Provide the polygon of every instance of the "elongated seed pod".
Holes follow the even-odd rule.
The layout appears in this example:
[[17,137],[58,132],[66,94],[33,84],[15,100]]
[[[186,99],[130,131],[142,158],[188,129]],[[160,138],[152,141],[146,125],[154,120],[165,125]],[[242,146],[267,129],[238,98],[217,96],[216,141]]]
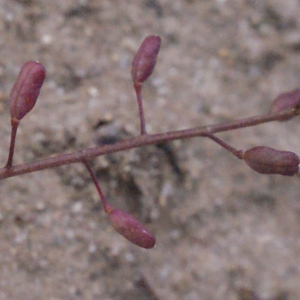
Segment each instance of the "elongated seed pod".
[[116,209],[112,209],[109,214],[110,221],[116,231],[120,234],[125,238],[134,244],[147,249],[155,247],[155,238],[153,234],[146,229],[142,223],[135,218],[128,214],[120,210]]
[[145,38],[135,56],[132,63],[132,71],[131,73],[133,82],[137,82],[142,83],[151,75],[155,66],[158,53],[160,48],[161,42],[161,38],[156,35],[150,35]]
[[295,175],[299,170],[299,157],[295,153],[287,151],[281,151],[268,147],[261,146],[255,147],[250,149],[245,152],[243,157],[245,161],[252,169],[261,174],[279,174],[289,176]]
[[[294,109],[300,106],[300,89],[297,89],[290,92],[280,94],[272,103],[270,107],[270,112],[272,113],[276,113],[285,112],[283,111]],[[280,121],[286,121],[292,118],[293,117],[288,117],[290,118],[281,118]]]
[[46,75],[45,69],[41,63],[30,61],[24,64],[14,85],[11,92],[10,97],[10,110],[11,118],[15,119],[20,120],[30,111],[31,111],[35,104],[40,92],[40,90]]

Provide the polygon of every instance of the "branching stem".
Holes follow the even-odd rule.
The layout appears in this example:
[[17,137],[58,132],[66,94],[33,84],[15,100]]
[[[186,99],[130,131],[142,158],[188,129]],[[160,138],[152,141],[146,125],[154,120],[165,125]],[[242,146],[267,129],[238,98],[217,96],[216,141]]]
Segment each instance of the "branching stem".
[[16,176],[42,170],[85,161],[102,155],[114,153],[139,147],[181,139],[184,139],[194,137],[206,137],[215,133],[229,131],[233,130],[257,125],[273,121],[280,120],[283,118],[292,117],[300,114],[300,110],[296,109],[285,112],[272,114],[265,114],[239,120],[226,122],[214,125],[200,127],[157,134],[145,134],[109,145],[100,146],[66,154],[62,154],[55,156],[24,164],[17,165],[10,168],[5,167],[0,170],[0,180],[2,179]]

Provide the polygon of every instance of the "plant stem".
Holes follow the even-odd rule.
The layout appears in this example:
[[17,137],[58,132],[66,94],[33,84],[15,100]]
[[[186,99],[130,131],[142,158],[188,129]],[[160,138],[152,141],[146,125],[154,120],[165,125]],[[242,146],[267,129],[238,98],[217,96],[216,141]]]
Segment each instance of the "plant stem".
[[85,159],[82,160],[83,163],[86,167],[90,175],[97,190],[104,208],[104,210],[106,213],[110,213],[111,209],[112,211],[112,206],[109,204],[108,203],[106,198],[102,191],[100,186],[98,182],[94,172],[93,171],[89,162]]
[[7,168],[8,169],[12,167],[13,159],[15,144],[16,136],[19,123],[19,120],[15,118],[11,118],[11,130],[12,128],[11,135],[10,146],[8,159],[5,168]]
[[136,93],[138,105],[139,113],[140,122],[141,130],[141,135],[146,134],[146,126],[144,112],[143,108],[142,95],[142,83],[138,82],[135,82],[134,84],[134,88]]
[[232,147],[228,144],[222,140],[215,136],[211,134],[207,134],[206,138],[207,137],[211,139],[221,146],[225,149],[227,150],[238,158],[241,159],[243,159],[243,152],[242,150],[238,150]]
[[61,154],[56,156],[43,159],[30,163],[17,165],[10,168],[5,168],[0,169],[0,179],[12,177],[37,171],[61,166],[70,164],[97,157],[103,155],[131,149],[148,145],[166,142],[179,139],[184,139],[194,137],[206,137],[215,133],[229,131],[233,130],[257,125],[273,121],[280,120],[287,117],[292,117],[300,114],[300,110],[293,109],[287,112],[272,114],[265,114],[239,120],[226,122],[214,125],[187,129],[185,130],[172,131],[164,133],[151,135],[147,134],[121,141],[114,144],[101,146],[87,149],[66,154]]

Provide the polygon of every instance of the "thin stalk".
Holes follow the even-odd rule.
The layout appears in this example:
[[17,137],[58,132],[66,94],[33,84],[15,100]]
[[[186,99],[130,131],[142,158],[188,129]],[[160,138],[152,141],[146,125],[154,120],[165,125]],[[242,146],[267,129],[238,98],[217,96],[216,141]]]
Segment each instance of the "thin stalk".
[[138,82],[135,82],[134,84],[134,88],[136,93],[138,105],[139,113],[140,122],[141,130],[141,135],[147,134],[146,133],[146,125],[144,113],[143,107],[142,96],[142,83]]
[[17,131],[19,123],[19,120],[15,118],[12,118],[11,121],[11,138],[10,143],[9,154],[7,162],[5,168],[7,168],[8,169],[12,167],[14,151],[15,147],[15,143],[16,139]]
[[112,209],[112,206],[109,204],[108,203],[106,198],[102,191],[102,190],[95,175],[89,162],[85,159],[82,160],[83,163],[86,167],[90,175],[95,186],[100,197],[100,199],[103,205],[104,209],[105,212],[109,214]]
[[234,148],[222,140],[215,136],[210,134],[209,133],[206,137],[210,138],[212,140],[234,155],[238,158],[241,159],[243,159],[243,152],[242,150],[238,150]]

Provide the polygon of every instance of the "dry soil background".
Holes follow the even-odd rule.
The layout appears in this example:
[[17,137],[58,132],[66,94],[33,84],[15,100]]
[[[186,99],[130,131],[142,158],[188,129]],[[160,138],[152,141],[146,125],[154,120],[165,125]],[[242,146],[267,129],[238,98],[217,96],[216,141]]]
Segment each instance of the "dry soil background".
[[[75,165],[0,181],[0,299],[47,300],[80,299],[199,300],[300,300],[300,220],[299,177],[288,178],[256,174],[239,161],[210,141],[201,138],[171,143],[168,149],[154,146],[94,159],[93,166],[107,196],[112,203],[138,217],[157,235],[157,247],[152,250],[142,250],[130,244],[113,231],[102,211],[96,191],[83,167]],[[18,136],[15,163],[22,163],[62,152],[73,151],[138,134],[139,126],[136,103],[130,79],[131,60],[142,39],[149,34],[159,34],[163,42],[155,72],[144,88],[146,119],[151,133],[204,125],[252,115],[267,111],[271,100],[280,93],[300,86],[300,0],[221,0],[217,1],[141,0],[126,1],[110,0],[63,0],[0,0],[0,129],[1,135],[0,162],[5,165],[10,135],[9,105],[8,101],[10,90],[22,64],[28,60],[40,60],[47,68],[47,78],[35,109],[22,121]],[[243,149],[262,144],[300,154],[299,123],[298,119],[285,123],[275,123],[219,135],[237,148]]]

